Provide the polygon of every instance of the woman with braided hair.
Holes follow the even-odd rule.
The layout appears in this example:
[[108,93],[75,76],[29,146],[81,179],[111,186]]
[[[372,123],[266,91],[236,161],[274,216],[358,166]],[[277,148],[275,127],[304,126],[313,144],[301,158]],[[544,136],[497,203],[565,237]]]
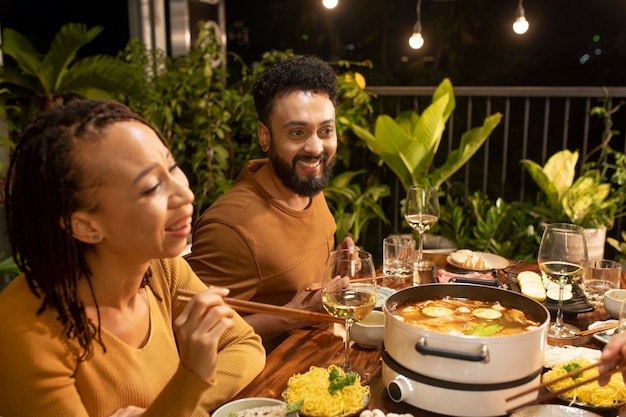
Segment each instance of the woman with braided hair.
[[[229,290],[217,287],[207,288],[179,255],[190,232],[193,197],[187,179],[173,159],[162,136],[149,123],[118,102],[101,100],[76,100],[54,108],[37,118],[21,137],[11,159],[5,187],[7,226],[14,257],[22,272],[0,295],[0,416],[205,416],[246,386],[264,367],[265,355],[258,335],[223,301]],[[198,292],[188,303],[176,300],[176,292],[180,289]]]

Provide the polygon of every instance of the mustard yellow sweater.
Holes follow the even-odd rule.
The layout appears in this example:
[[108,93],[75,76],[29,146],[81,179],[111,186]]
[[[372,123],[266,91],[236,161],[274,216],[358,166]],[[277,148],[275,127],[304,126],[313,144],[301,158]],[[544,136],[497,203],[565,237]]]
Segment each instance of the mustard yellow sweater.
[[[206,416],[221,404],[228,401],[250,382],[265,366],[265,354],[259,336],[237,315],[234,328],[224,334],[219,343],[218,370],[214,385],[210,385],[180,365],[172,325],[173,319],[181,307],[174,299],[177,288],[199,291],[206,288],[181,257],[152,262],[152,292],[148,289],[150,309],[151,328],[147,343],[141,348],[130,347],[103,329],[102,336],[107,353],[95,342],[94,355],[84,362],[77,362],[75,352],[76,343],[67,339],[61,332],[62,328],[52,310],[36,315],[40,302],[28,288],[23,276],[16,278],[0,295],[0,417],[26,416],[57,416],[61,417],[108,416],[116,410],[131,405],[147,408],[143,416]],[[163,301],[158,300],[154,293],[158,293]]]

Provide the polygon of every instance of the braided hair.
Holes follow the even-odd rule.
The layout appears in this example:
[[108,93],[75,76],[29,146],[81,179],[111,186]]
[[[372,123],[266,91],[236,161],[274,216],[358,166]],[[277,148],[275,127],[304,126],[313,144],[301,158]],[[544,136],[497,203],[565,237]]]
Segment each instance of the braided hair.
[[[86,163],[80,160],[75,150],[84,144],[105,140],[107,128],[117,122],[134,120],[149,126],[166,145],[166,140],[150,123],[120,103],[110,100],[73,100],[64,105],[56,106],[37,117],[20,138],[10,160],[5,187],[7,229],[14,259],[22,272],[30,289],[41,301],[38,315],[49,309],[54,310],[67,338],[76,340],[81,348],[78,359],[83,361],[90,355],[94,338],[104,350],[100,330],[100,312],[91,281],[92,274],[83,254],[93,246],[73,239],[71,215],[78,210],[95,211],[98,207],[93,194],[103,180],[94,174]],[[77,284],[80,279],[86,279],[93,297],[98,318],[97,326],[87,317],[84,305],[77,294]]]

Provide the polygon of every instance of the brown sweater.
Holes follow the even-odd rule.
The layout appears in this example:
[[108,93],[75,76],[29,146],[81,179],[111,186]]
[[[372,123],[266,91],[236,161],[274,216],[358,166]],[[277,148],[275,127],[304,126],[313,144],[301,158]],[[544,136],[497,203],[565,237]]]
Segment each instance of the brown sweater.
[[192,246],[192,251],[186,258],[200,279],[206,283],[231,288],[231,297],[278,305],[286,303],[300,290],[312,283],[322,281],[325,262],[334,245],[335,222],[322,193],[312,198],[311,203],[305,210],[294,210],[274,200],[253,175],[267,160],[253,160],[240,174],[234,186],[203,213],[194,226]]
[[265,354],[257,334],[237,315],[235,327],[224,334],[219,343],[218,370],[214,385],[210,385],[180,365],[172,327],[173,316],[182,308],[173,298],[177,288],[200,291],[206,288],[181,257],[152,262],[152,288],[164,301],[160,301],[148,289],[151,326],[149,338],[144,347],[136,348],[130,347],[103,329],[102,336],[107,352],[95,343],[94,356],[79,364],[71,349],[77,345],[63,336],[55,314],[49,310],[40,315],[35,314],[41,303],[30,291],[23,276],[16,278],[0,295],[0,403],[0,417],[23,416],[108,416],[117,409],[131,405],[148,408],[144,416],[204,416],[233,397],[261,371],[265,363]]

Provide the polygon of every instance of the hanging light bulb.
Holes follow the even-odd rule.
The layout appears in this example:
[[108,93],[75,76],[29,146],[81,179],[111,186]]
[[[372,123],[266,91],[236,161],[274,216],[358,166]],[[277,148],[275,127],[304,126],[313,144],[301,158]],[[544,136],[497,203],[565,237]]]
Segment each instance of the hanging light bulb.
[[338,4],[338,0],[323,0],[322,2],[325,8],[326,7],[328,9],[332,9],[336,7]]
[[409,43],[410,47],[414,49],[418,49],[422,47],[424,43],[424,40],[422,35],[421,18],[421,0],[418,0],[416,8],[417,16],[417,20],[414,26],[412,35],[409,39]]
[[415,31],[414,32],[411,37],[410,36],[409,43],[410,47],[414,49],[418,49],[422,47],[424,43],[424,40],[422,35],[421,32]]
[[513,28],[514,32],[518,34],[522,34],[526,33],[529,27],[529,24],[525,17],[524,9],[522,4],[522,0],[519,0],[517,11],[517,18],[513,24]]

